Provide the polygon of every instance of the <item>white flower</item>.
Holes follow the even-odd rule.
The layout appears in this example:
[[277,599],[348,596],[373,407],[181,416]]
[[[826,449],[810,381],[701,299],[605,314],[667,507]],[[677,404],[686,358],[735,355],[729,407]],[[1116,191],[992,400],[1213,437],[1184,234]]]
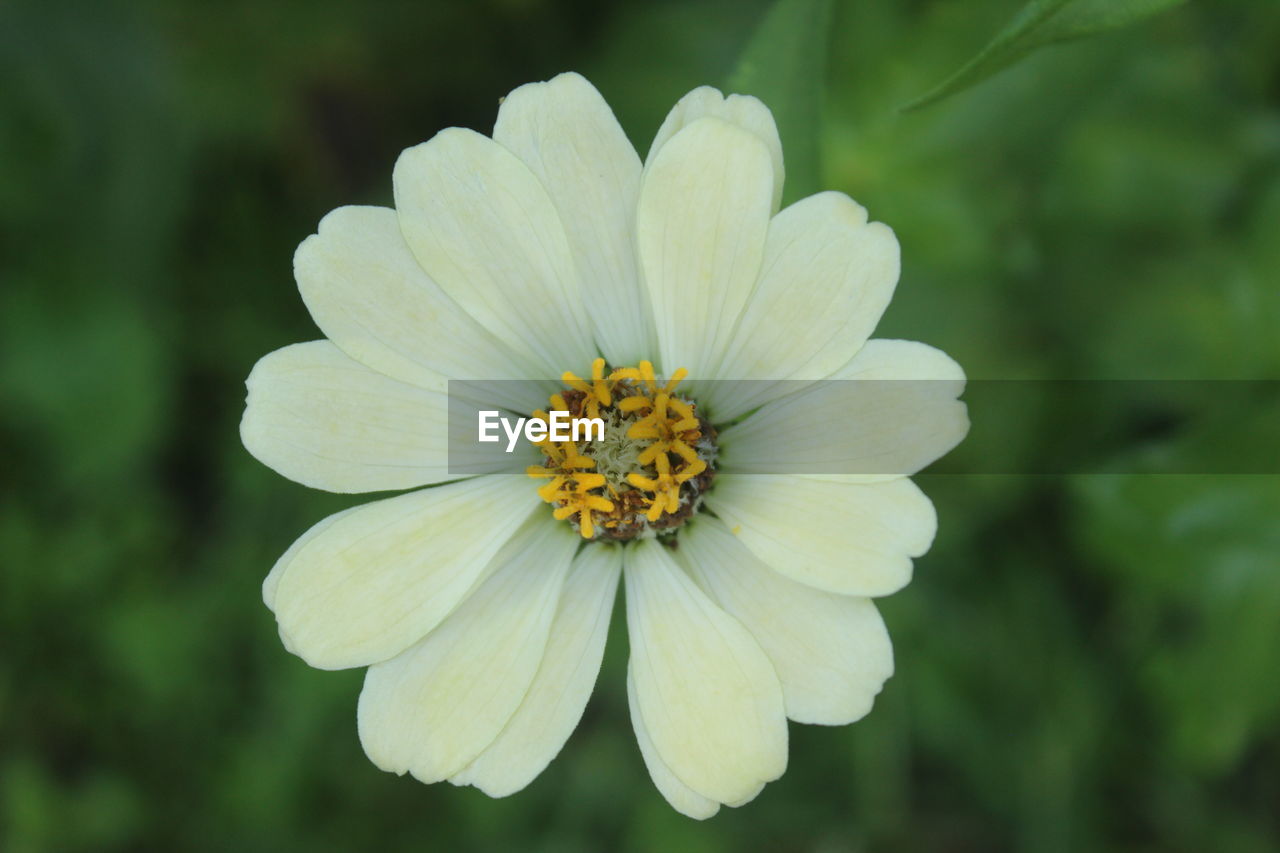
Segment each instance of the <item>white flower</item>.
[[[517,88],[501,105],[493,137],[453,128],[402,154],[394,169],[395,210],[352,206],[332,211],[295,254],[295,273],[304,301],[327,339],[285,347],[261,359],[251,374],[241,437],[250,452],[283,476],[336,493],[417,489],[350,509],[320,521],[283,555],[263,584],[286,648],[318,668],[369,667],[357,713],[361,742],[377,767],[430,782],[448,779],[501,797],[527,786],[557,754],[578,722],[597,675],[618,580],[624,574],[631,655],[626,686],[639,747],[656,785],[675,808],[699,819],[751,799],[787,765],[787,721],[842,725],[864,716],[893,668],[890,640],[871,598],[901,589],[935,535],[935,509],[906,476],[954,447],[967,430],[960,369],[938,350],[913,342],[868,339],[895,288],[900,263],[895,235],[842,194],[822,192],[778,212],[784,165],[772,115],[758,100],[698,88],[675,105],[642,163],[599,93],[579,75]],[[603,414],[611,425],[606,441],[580,447],[546,444],[532,479],[507,475],[450,478],[446,445],[446,379],[530,379],[565,376],[564,406]],[[946,399],[926,410],[897,399],[853,412],[789,385],[713,383],[713,379],[825,379],[946,379]],[[817,423],[841,430],[844,443],[902,468],[882,475],[758,474],[751,463],[784,449],[800,454],[819,437]],[[548,404],[542,397],[520,402],[526,415]]]

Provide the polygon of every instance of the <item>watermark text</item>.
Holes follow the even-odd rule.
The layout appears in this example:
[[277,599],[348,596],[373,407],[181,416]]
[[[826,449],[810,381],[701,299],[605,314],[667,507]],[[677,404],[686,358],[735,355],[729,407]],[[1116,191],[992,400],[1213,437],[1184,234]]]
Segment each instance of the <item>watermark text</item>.
[[569,412],[560,410],[549,411],[547,420],[536,417],[529,418],[519,417],[514,421],[502,416],[498,410],[480,410],[478,414],[478,441],[489,443],[500,442],[499,427],[508,439],[505,452],[512,453],[522,432],[527,441],[534,444],[549,439],[556,442],[604,440],[605,423],[602,418],[571,418]]

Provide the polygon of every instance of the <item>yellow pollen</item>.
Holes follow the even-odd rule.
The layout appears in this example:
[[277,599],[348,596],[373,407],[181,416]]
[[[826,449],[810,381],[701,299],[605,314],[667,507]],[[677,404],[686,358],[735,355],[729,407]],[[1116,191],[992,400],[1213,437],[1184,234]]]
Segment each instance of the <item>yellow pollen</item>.
[[[541,498],[554,506],[553,517],[573,522],[586,540],[601,535],[620,540],[676,528],[694,512],[713,474],[707,461],[714,457],[714,443],[691,401],[675,395],[676,388],[689,373],[683,367],[661,381],[650,361],[610,370],[602,357],[592,362],[589,380],[567,370],[561,377],[566,389],[549,397],[550,409],[568,412],[571,417],[601,418],[607,424],[604,438],[578,444],[545,439],[537,444],[544,454],[544,464],[527,468],[529,477],[548,480],[536,490]],[[546,420],[544,410],[533,414]]]
[[657,478],[649,478],[635,473],[628,475],[628,481],[639,489],[653,495],[646,516],[650,522],[658,520],[664,512],[674,513],[678,506],[680,485],[705,469],[705,463],[700,460],[695,461],[699,467],[690,464],[678,473],[673,474],[668,456],[660,453],[656,458]]
[[584,538],[590,539],[594,538],[593,512],[611,512],[614,508],[613,502],[601,496],[591,493],[591,488],[597,488],[604,485],[603,475],[588,475],[600,478],[597,484],[580,477],[572,490],[561,490],[555,494],[553,502],[559,504],[552,514],[557,520],[565,520],[577,514],[579,520],[580,530]]
[[[567,386],[584,394],[585,407],[589,417],[594,418],[600,417],[600,406],[608,407],[612,405],[612,389],[618,380],[616,373],[604,378],[605,359],[597,358],[592,362],[591,383],[581,379],[568,370],[560,378]],[[561,395],[552,395],[553,405],[557,398],[563,401]]]
[[[601,475],[586,475],[581,470],[594,468],[596,464],[595,460],[580,454],[574,442],[555,443],[547,440],[537,443],[545,454],[548,465],[527,467],[526,472],[532,478],[549,478],[550,482],[538,489],[538,493],[545,501],[553,502],[566,486],[573,483],[581,482],[588,477],[600,477]],[[546,412],[535,412],[535,416],[546,420]]]

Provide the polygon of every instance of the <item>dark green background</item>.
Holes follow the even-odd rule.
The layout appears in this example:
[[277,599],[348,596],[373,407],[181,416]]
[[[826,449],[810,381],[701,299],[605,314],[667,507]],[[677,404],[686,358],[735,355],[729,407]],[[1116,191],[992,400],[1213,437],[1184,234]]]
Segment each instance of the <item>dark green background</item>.
[[[884,602],[899,667],[870,718],[849,728],[792,727],[791,769],[749,806],[698,824],[671,811],[650,784],[630,733],[622,680],[627,641],[616,619],[603,675],[582,724],[557,762],[525,792],[508,799],[381,774],[362,756],[353,719],[361,672],[314,672],[282,649],[258,588],[273,560],[312,522],[359,499],[322,495],[285,481],[247,456],[237,438],[245,375],[261,354],[317,335],[291,282],[291,252],[331,207],[388,202],[396,153],[452,124],[490,130],[499,97],[518,84],[576,68],[598,84],[643,153],[665,111],[686,89],[724,80],[764,7],[758,2],[290,2],[154,3],[0,3],[0,843],[6,853],[71,850],[1004,850],[1269,851],[1280,845],[1280,487],[1275,476],[922,476],[941,516],[940,537],[907,589]],[[1018,8],[1014,0],[843,1],[836,4],[822,145],[826,186],[848,192],[898,232],[905,259],[900,287],[880,333],[938,344],[979,378],[1273,378],[1280,376],[1280,9],[1269,0],[1194,2],[1125,31],[1043,52],[973,90],[916,113],[896,112],[968,59]],[[1023,459],[1081,440],[1048,393],[1038,406],[971,412],[978,429],[960,458],[1012,453]],[[1201,418],[1121,420],[1135,455],[1213,454],[1194,438],[1204,422],[1248,413],[1208,412]],[[1241,429],[1237,452],[1276,455],[1276,435]]]

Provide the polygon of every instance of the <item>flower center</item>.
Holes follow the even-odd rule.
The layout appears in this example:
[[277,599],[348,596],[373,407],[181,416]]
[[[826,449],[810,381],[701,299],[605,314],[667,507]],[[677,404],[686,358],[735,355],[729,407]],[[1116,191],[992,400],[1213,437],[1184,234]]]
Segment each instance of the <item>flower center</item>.
[[[550,397],[550,409],[568,412],[571,418],[599,418],[604,424],[604,435],[581,443],[546,440],[537,443],[544,454],[543,464],[527,468],[530,477],[549,480],[537,490],[540,496],[555,507],[554,516],[571,524],[586,539],[624,540],[669,533],[683,525],[698,509],[714,477],[715,429],[697,413],[696,403],[674,391],[688,373],[682,367],[662,384],[649,361],[607,372],[604,358],[594,360],[590,381],[567,372],[561,377],[567,389]],[[548,414],[541,410],[534,415],[545,420]]]

